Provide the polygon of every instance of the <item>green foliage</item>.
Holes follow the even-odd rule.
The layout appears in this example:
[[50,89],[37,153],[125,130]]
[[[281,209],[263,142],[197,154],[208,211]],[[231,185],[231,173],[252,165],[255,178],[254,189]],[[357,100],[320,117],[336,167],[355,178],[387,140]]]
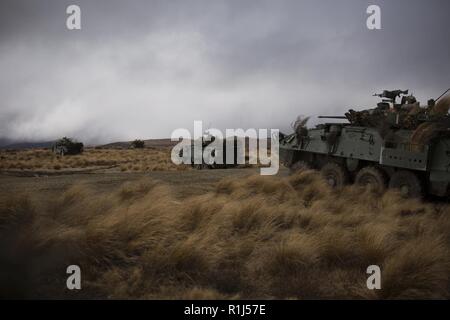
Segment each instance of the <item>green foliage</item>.
[[131,146],[134,148],[144,148],[145,144],[146,143],[142,140],[137,139],[131,142]]

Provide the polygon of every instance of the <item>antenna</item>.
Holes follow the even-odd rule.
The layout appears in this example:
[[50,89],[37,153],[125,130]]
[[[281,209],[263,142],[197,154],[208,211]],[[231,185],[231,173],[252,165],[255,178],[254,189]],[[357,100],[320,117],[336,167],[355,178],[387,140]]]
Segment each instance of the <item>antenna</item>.
[[439,99],[441,99],[449,90],[450,92],[450,88],[448,89],[435,100],[436,103]]

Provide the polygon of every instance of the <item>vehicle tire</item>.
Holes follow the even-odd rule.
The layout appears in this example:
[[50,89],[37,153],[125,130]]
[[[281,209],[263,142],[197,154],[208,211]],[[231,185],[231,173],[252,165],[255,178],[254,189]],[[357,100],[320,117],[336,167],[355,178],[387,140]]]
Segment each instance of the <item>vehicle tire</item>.
[[329,162],[322,167],[321,172],[322,175],[330,186],[334,188],[339,189],[343,188],[349,181],[349,174],[346,168],[341,165],[338,164],[333,162]]
[[289,168],[290,174],[294,174],[298,172],[307,170],[311,169],[311,166],[305,161],[297,161]]
[[355,178],[355,184],[362,186],[370,186],[372,190],[378,193],[382,193],[386,190],[387,184],[387,178],[385,173],[381,169],[372,166],[368,166],[361,169],[357,174]]
[[390,180],[389,184],[389,188],[397,189],[400,190],[402,196],[406,198],[422,198],[423,194],[423,187],[422,183],[419,178],[414,172],[410,171],[402,170],[403,171],[398,171],[393,174]]

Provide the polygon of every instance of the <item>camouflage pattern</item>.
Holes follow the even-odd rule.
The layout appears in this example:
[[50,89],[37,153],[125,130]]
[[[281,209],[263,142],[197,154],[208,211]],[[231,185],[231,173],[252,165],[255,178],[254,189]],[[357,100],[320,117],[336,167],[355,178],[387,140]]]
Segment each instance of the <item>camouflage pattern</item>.
[[84,149],[84,147],[83,143],[74,141],[75,140],[65,137],[63,137],[63,138],[55,142],[53,146],[52,147],[52,151],[56,154],[61,156],[68,155],[74,155],[82,153]]
[[[450,106],[450,97],[444,97],[436,102],[431,98],[425,106],[421,106],[414,96],[409,94],[408,90],[387,90],[375,95],[382,99],[375,108],[357,111],[352,109],[345,113],[345,117],[336,116],[320,118],[347,119],[349,123],[324,123],[310,129],[306,128],[306,122],[299,120],[295,121],[300,125],[294,127],[294,134],[280,134],[280,160],[286,167],[295,168],[297,163],[306,163],[309,167],[320,169],[329,177],[334,175],[334,182],[339,184],[345,181],[378,181],[381,185],[383,181],[396,188],[406,185],[410,191],[417,195],[419,191],[440,196],[450,195],[450,118],[448,113]],[[399,104],[396,100],[401,97]],[[382,189],[380,184],[377,189]]]

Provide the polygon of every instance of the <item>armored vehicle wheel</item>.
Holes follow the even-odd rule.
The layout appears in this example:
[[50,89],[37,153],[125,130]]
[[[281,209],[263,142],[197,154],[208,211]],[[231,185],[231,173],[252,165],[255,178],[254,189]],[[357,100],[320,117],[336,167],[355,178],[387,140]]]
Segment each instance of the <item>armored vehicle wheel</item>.
[[290,170],[290,174],[293,174],[302,171],[308,170],[311,168],[309,164],[307,162],[303,161],[299,161],[295,163],[288,169]]
[[322,175],[330,186],[334,188],[340,189],[341,188],[349,182],[349,175],[347,170],[342,166],[336,163],[330,162],[328,163],[322,167],[321,172]]
[[361,169],[357,174],[355,178],[355,184],[362,185],[360,186],[365,186],[369,185],[374,192],[381,193],[385,191],[387,183],[387,179],[385,174],[382,170],[372,166],[368,166]]
[[403,197],[408,198],[421,198],[423,194],[423,187],[421,182],[417,175],[410,171],[402,170],[404,171],[398,171],[393,174],[391,178],[389,183],[389,187],[400,190]]

